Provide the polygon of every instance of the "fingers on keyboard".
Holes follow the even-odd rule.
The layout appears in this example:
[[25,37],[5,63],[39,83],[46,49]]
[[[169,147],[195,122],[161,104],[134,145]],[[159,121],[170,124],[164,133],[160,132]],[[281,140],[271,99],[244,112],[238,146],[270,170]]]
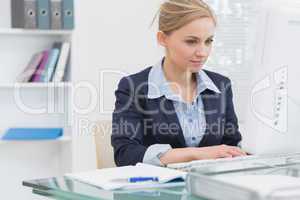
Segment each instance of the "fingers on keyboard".
[[221,152],[220,155],[221,158],[229,158],[233,157],[231,153],[229,152],[223,151],[225,152]]
[[234,156],[243,156],[247,155],[244,151],[237,147],[230,147],[231,151],[235,153],[236,155]]

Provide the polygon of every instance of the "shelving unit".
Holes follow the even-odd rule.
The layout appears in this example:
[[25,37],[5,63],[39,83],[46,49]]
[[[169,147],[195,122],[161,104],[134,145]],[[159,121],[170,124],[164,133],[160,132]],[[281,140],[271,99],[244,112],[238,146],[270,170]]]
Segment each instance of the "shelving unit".
[[20,144],[18,145],[26,144],[30,144],[34,145],[32,144],[48,143],[58,143],[56,144],[63,143],[67,143],[72,141],[72,140],[71,136],[63,136],[55,140],[36,140],[20,141],[14,141],[4,140],[0,140],[0,145],[3,144]]
[[[72,172],[74,167],[73,162],[74,147],[73,143],[74,129],[72,125],[73,118],[71,97],[72,95],[72,70],[73,66],[72,47],[73,42],[72,40],[73,32],[68,30],[30,30],[10,28],[10,13],[6,12],[10,9],[10,0],[5,0],[0,3],[1,18],[0,23],[0,107],[1,112],[0,129],[0,137],[9,127],[28,127],[32,128],[57,127],[62,127],[64,130],[63,136],[55,140],[9,141],[0,140],[0,185],[6,186],[1,196],[10,199],[35,199],[32,195],[30,191],[22,187],[22,181],[28,179],[42,178],[54,176],[61,176],[68,172]],[[65,42],[71,42],[71,52],[64,82],[56,83],[16,83],[17,76],[25,69],[33,54],[51,48],[54,42]]]
[[0,84],[0,89],[10,89],[27,88],[68,88],[72,87],[72,84],[69,82],[64,82],[56,83],[50,82],[48,83],[18,83],[4,84]]
[[37,35],[59,35],[57,36],[65,35],[67,36],[72,35],[72,31],[66,30],[33,30],[29,29],[25,30],[26,29],[8,28],[0,28],[0,35],[30,35],[28,36]]

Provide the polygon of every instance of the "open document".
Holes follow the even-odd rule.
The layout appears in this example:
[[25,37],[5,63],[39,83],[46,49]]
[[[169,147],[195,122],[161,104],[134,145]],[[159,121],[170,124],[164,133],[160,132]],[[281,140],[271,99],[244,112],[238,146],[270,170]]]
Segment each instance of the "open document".
[[141,163],[136,164],[138,165],[132,166],[128,166],[112,168],[99,169],[91,171],[78,173],[66,174],[65,176],[69,178],[73,179],[96,186],[107,190],[122,189],[139,188],[160,187],[173,186],[184,185],[184,181],[186,176],[186,172],[160,167],[155,166]]

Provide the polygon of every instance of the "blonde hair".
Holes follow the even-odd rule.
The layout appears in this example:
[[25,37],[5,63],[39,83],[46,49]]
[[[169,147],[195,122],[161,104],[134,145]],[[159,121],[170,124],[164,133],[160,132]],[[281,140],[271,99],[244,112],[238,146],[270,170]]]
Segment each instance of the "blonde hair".
[[167,0],[161,5],[159,10],[154,19],[159,15],[159,31],[161,31],[165,33],[166,34],[170,34],[174,31],[179,29],[189,23],[196,19],[203,18],[207,17],[212,19],[214,21],[215,25],[217,24],[216,17],[213,12],[211,8],[204,2],[201,0]]

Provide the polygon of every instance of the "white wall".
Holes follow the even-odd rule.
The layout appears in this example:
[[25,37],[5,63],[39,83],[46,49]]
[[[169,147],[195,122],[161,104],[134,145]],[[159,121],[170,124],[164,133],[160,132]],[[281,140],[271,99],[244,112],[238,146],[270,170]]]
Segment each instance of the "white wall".
[[[77,3],[77,15],[75,40],[77,43],[78,60],[75,78],[77,80],[87,80],[96,86],[99,92],[99,85],[104,86],[104,91],[98,95],[97,108],[91,113],[87,115],[90,119],[94,120],[102,118],[111,119],[111,112],[114,106],[114,92],[118,82],[122,75],[114,74],[105,76],[102,83],[100,76],[101,70],[118,70],[127,73],[134,73],[156,63],[161,56],[162,51],[157,44],[156,39],[155,26],[150,27],[153,18],[159,7],[160,0],[143,1],[139,0],[123,1],[106,1],[92,0],[88,1],[80,0]],[[80,105],[83,107],[89,104],[90,98],[81,98]],[[108,114],[101,114],[99,108],[102,102]],[[82,90],[82,95],[87,96],[88,92]]]

